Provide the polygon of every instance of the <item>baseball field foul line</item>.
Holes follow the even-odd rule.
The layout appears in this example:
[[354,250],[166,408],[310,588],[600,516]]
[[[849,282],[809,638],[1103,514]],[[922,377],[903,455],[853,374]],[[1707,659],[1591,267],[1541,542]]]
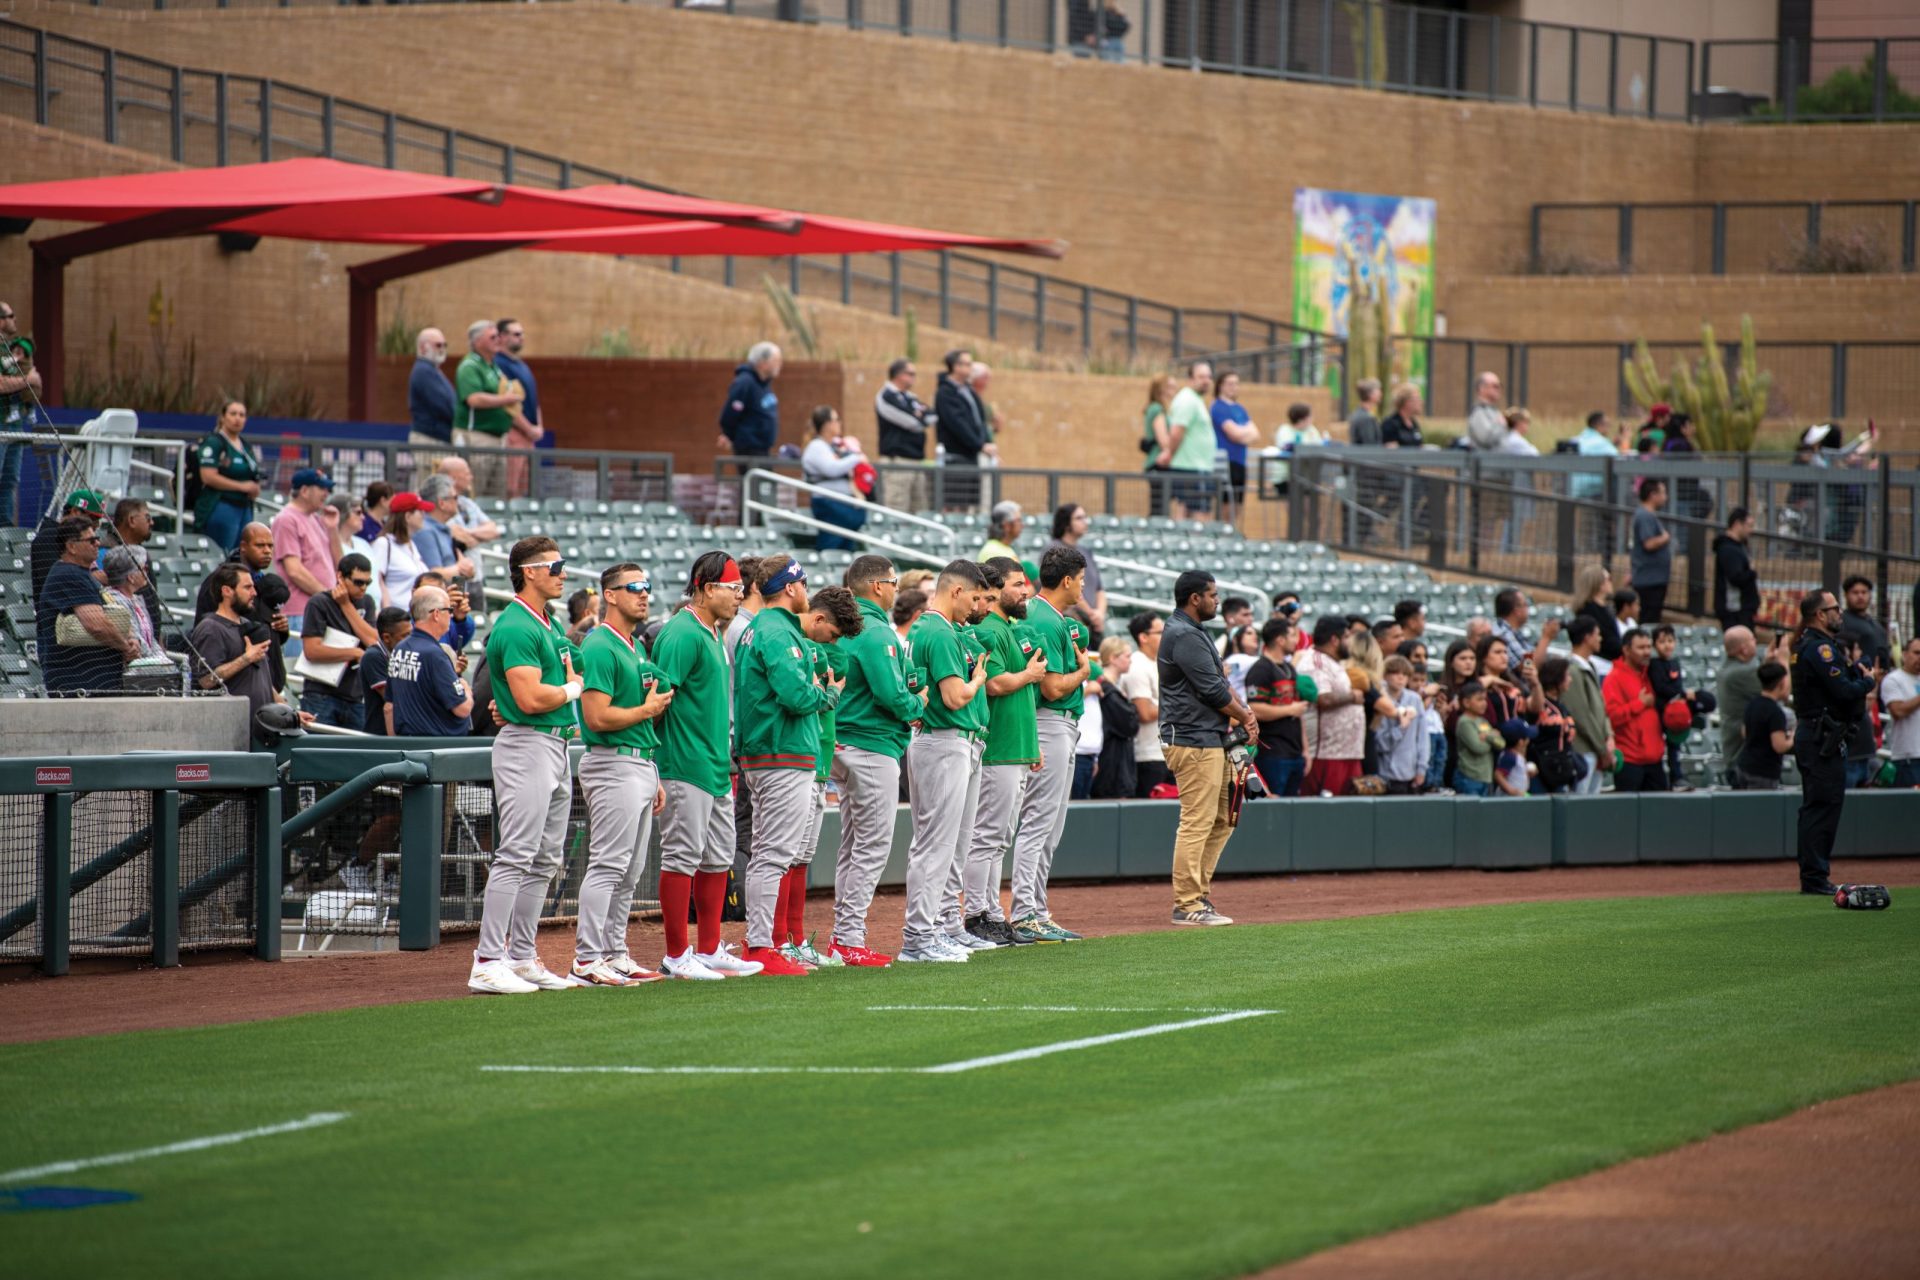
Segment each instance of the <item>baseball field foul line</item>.
[[349,1118],[350,1113],[321,1112],[294,1121],[225,1134],[192,1139],[156,1147],[0,1172],[0,1183],[50,1175],[65,1174],[89,1168],[124,1164],[154,1157],[186,1153],[234,1144],[260,1138],[330,1125]]
[[864,1074],[953,1074],[1040,1058],[1045,1056],[1207,1026],[1218,1025],[1272,1014],[1271,1010],[1236,1010],[1212,1016],[1069,1040],[987,1056],[922,1067],[858,1066],[591,1066],[483,1065],[478,1070],[496,1073],[653,1075]]
[[1240,1010],[1223,1007],[1176,1007],[1027,1005],[879,1005],[866,1007],[868,1012],[889,1012],[900,1011],[1001,1013],[1012,1012],[1108,1013],[1208,1013],[1275,1014],[1281,1010]]

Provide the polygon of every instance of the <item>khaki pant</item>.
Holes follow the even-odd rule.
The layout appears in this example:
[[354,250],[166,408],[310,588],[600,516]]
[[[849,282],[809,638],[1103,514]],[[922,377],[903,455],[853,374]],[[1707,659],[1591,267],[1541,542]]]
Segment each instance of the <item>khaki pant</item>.
[[455,430],[455,443],[459,449],[470,451],[465,456],[473,475],[473,497],[508,498],[506,482],[506,458],[500,453],[477,452],[483,449],[498,449],[505,445],[506,438],[472,430]]
[[1213,874],[1232,831],[1229,820],[1232,767],[1225,749],[1176,746],[1165,747],[1166,762],[1174,775],[1179,792],[1180,814],[1172,860],[1172,881],[1176,910],[1193,910],[1209,895]]

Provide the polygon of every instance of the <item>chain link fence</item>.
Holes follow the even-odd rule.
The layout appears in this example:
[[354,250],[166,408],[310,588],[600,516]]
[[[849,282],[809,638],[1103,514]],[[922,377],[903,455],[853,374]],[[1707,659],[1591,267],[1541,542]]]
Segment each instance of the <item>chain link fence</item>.
[[38,911],[42,888],[43,834],[43,797],[32,795],[0,795],[0,962],[36,959],[41,955],[41,924]]

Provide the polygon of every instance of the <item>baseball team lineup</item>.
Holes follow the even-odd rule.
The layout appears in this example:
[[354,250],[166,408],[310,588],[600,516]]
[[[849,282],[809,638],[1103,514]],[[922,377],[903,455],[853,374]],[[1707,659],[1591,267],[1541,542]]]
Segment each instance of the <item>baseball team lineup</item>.
[[[1080,940],[1050,914],[1047,883],[1066,820],[1085,682],[1100,670],[1079,617],[1086,558],[1070,545],[1046,550],[1035,582],[1019,560],[951,561],[927,585],[927,606],[903,639],[890,621],[900,577],[890,558],[870,553],[853,559],[841,584],[810,589],[805,570],[790,553],[741,560],[717,549],[699,556],[683,584],[655,583],[639,562],[619,562],[598,575],[604,615],[576,647],[550,611],[568,591],[567,563],[551,537],[521,538],[508,555],[514,599],[496,617],[485,644],[501,727],[490,750],[498,826],[468,989],[478,995],[754,976],[803,976],[818,969],[966,962],[974,952]],[[572,790],[569,747],[584,744],[577,771],[588,814],[588,860],[580,886],[574,959],[565,975],[546,968],[534,946],[543,901],[562,864]],[[867,947],[869,913],[892,851],[903,772],[911,815],[902,946],[893,957]],[[806,922],[807,879],[823,825],[829,781],[838,793],[841,823],[829,940],[817,946]],[[652,968],[630,954],[626,928],[657,821],[665,956]],[[746,916],[745,950],[737,954],[720,936],[739,830],[750,853],[740,885]],[[646,643],[650,619],[671,594],[674,612]],[[1011,849],[1011,907],[1002,904],[1001,870]]]

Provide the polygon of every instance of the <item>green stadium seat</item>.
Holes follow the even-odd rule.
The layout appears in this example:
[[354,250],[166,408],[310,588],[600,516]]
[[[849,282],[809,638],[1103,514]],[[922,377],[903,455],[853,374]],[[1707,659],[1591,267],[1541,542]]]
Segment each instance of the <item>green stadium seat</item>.
[[29,603],[7,604],[4,611],[6,626],[14,635],[24,641],[32,642],[36,636],[34,607]]

